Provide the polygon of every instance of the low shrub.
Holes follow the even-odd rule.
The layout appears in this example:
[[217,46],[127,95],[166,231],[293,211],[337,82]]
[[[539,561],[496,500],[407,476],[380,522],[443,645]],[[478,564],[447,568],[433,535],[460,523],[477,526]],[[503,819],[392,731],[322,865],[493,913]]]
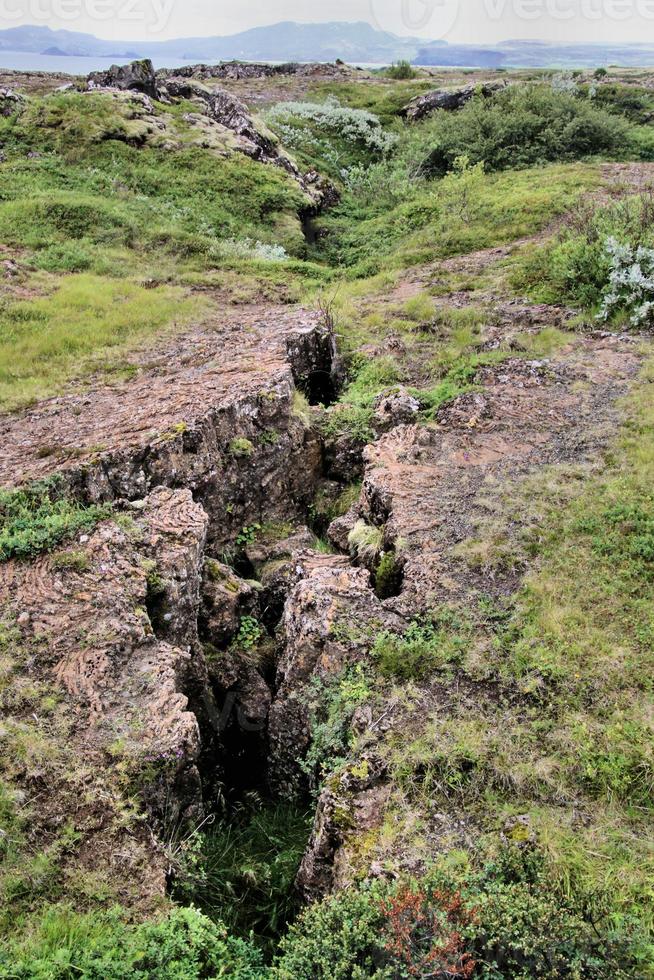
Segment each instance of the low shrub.
[[621,156],[629,151],[630,130],[626,121],[570,93],[554,91],[548,86],[511,86],[489,99],[473,99],[458,113],[436,113],[419,131],[416,142],[424,147],[423,172],[431,176],[441,176],[452,169],[457,158],[465,156],[472,165],[483,162],[488,170],[516,169],[552,161],[575,160],[598,154]]
[[608,320],[618,312],[626,312],[630,317],[631,326],[639,326],[646,322],[651,322],[654,310],[654,250],[640,246],[621,245],[615,238],[609,237],[605,244],[605,249],[610,261],[610,268],[607,289],[604,294],[599,315],[603,320]]
[[545,247],[528,252],[513,271],[513,284],[516,289],[527,291],[531,296],[545,302],[570,304],[599,315],[602,319],[619,322],[629,318],[634,326],[651,320],[654,293],[654,193],[648,191],[608,206],[582,205],[572,212],[560,233]]
[[617,936],[603,928],[595,906],[575,906],[555,893],[539,852],[515,847],[501,854],[498,860],[477,870],[464,863],[457,867],[435,869],[421,879],[406,879],[390,884],[377,883],[351,888],[306,910],[281,942],[281,953],[272,971],[276,980],[394,980],[401,977],[464,978],[473,977],[488,980],[530,980],[534,978],[583,977],[587,980],[624,980],[637,974],[629,935]]
[[281,102],[269,110],[266,116],[267,122],[280,138],[285,146],[297,153],[303,161],[314,166],[318,163],[324,171],[337,178],[341,176],[341,172],[349,167],[381,159],[391,151],[397,142],[397,137],[383,128],[377,116],[367,110],[343,107],[335,97],[330,96],[323,102]]
[[108,505],[103,506],[97,505],[86,506],[68,497],[56,479],[34,483],[24,488],[13,490],[0,490],[0,562],[15,557],[21,558],[33,556],[41,552],[50,550],[61,542],[82,531],[89,531],[100,521],[109,516],[111,509]]
[[406,680],[423,680],[447,666],[455,665],[461,660],[467,645],[467,628],[451,610],[442,610],[429,619],[412,623],[403,635],[399,635],[384,631],[377,636],[372,651],[379,670],[383,675]]
[[5,980],[211,980],[225,975],[240,980],[256,980],[263,977],[262,962],[259,954],[252,945],[229,935],[221,923],[213,922],[193,907],[173,909],[164,919],[135,926],[126,925],[119,910],[100,914],[80,914],[66,907],[54,907],[47,911],[26,938],[9,943],[0,953],[0,979]]
[[301,763],[301,768],[307,776],[312,790],[318,791],[324,777],[342,765],[348,757],[352,742],[351,722],[358,707],[372,700],[373,692],[369,678],[361,665],[347,667],[341,675],[328,683],[316,680],[306,695],[311,715],[311,726],[312,740],[305,759]]
[[414,69],[409,61],[405,60],[400,60],[396,63],[391,64],[384,72],[387,77],[396,80],[408,80],[418,77],[418,72]]

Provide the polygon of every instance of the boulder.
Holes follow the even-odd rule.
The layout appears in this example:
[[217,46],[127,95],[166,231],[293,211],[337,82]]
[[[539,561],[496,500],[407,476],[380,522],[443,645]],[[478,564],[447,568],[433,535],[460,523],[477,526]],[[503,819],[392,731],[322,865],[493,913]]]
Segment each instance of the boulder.
[[22,110],[26,104],[26,100],[24,96],[10,88],[0,87],[0,116],[8,117]]
[[402,629],[399,619],[384,608],[372,589],[368,570],[353,567],[346,557],[307,551],[297,554],[295,564],[296,582],[287,599],[279,631],[284,643],[284,649],[278,664],[276,683],[277,692],[269,715],[270,781],[274,790],[282,794],[294,791],[303,781],[301,761],[311,743],[314,720],[311,704],[317,689],[335,683],[346,668],[368,658],[370,630]]
[[373,424],[378,433],[386,432],[399,425],[415,422],[420,408],[420,404],[417,398],[411,394],[406,387],[399,385],[380,394],[374,402],[374,415]]
[[257,594],[253,584],[242,579],[228,566],[214,559],[206,558],[204,564],[202,590],[202,603],[199,622],[202,638],[217,647],[222,647],[229,643],[238,630],[240,620],[244,615],[257,615]]
[[499,90],[505,87],[505,82],[495,82],[478,85],[471,85],[456,89],[433,90],[415,98],[402,109],[400,114],[409,121],[415,122],[429,115],[438,110],[453,111],[459,110],[477,94],[485,98],[489,97]]
[[152,62],[148,59],[134,61],[127,65],[112,65],[109,69],[90,73],[87,79],[87,84],[89,89],[106,88],[115,88],[127,91],[139,91],[153,98],[158,98],[158,92],[155,74]]

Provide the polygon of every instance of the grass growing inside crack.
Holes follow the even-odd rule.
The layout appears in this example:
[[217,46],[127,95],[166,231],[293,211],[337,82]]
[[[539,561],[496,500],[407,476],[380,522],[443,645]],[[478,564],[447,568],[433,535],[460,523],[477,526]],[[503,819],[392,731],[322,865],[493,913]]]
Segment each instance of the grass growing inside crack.
[[246,938],[255,935],[262,947],[270,953],[277,939],[298,908],[298,900],[292,886],[310,833],[311,815],[300,805],[290,802],[267,804],[253,798],[226,819],[217,821],[206,833],[200,836],[177,886],[178,895],[185,900],[190,900],[209,916],[223,921],[233,934]]

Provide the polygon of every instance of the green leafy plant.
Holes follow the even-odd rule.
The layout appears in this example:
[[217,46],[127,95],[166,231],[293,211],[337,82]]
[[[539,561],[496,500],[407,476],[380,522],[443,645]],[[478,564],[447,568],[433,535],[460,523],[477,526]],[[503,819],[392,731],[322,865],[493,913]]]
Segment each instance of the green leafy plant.
[[119,910],[107,913],[82,914],[64,906],[56,906],[46,912],[26,939],[9,943],[0,953],[0,977],[4,980],[72,980],[80,978],[111,980],[204,980],[226,974],[245,980],[257,980],[263,976],[262,961],[257,951],[248,943],[230,936],[222,924],[211,920],[192,907],[174,909],[160,920],[133,926],[126,925]]
[[406,80],[415,78],[419,75],[412,66],[410,62],[406,60],[400,60],[396,63],[394,63],[385,70],[385,76],[394,80]]
[[422,680],[449,666],[454,666],[460,662],[466,650],[469,627],[452,611],[443,609],[426,620],[416,621],[410,625],[403,635],[399,635],[384,631],[377,636],[372,649],[372,653],[382,674],[408,680]]
[[[61,542],[82,531],[90,531],[102,520],[110,516],[112,508],[108,505],[84,505],[67,496],[63,486],[57,479],[34,483],[24,488],[13,490],[0,490],[0,559],[5,561],[13,557],[25,558],[52,549]],[[60,559],[61,564],[67,559]]]
[[237,458],[247,458],[253,455],[254,451],[254,444],[248,439],[243,437],[239,437],[232,440],[229,445],[229,451],[231,455]]
[[351,723],[355,710],[373,698],[373,691],[370,680],[362,666],[358,665],[346,669],[340,677],[325,685],[316,679],[307,694],[312,718],[311,729],[312,739],[305,759],[299,760],[302,769],[308,777],[311,788],[317,792],[324,777],[342,765],[348,757],[352,742]]

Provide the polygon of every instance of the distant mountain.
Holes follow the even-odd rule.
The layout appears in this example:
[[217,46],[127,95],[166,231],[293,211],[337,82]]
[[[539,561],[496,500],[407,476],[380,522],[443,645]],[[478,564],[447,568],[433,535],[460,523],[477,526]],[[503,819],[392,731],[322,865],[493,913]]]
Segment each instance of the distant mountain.
[[539,41],[521,41],[513,40],[486,47],[469,45],[439,45],[427,44],[422,46],[413,60],[415,64],[427,66],[447,66],[536,68],[541,67],[584,68],[613,65],[624,67],[642,67],[654,64],[654,44],[610,45],[606,44],[555,44]]
[[0,31],[0,50],[80,56],[121,58],[151,57],[160,62],[164,58],[172,62],[176,59],[206,61],[229,60],[296,61],[333,61],[338,58],[352,62],[388,63],[394,60],[414,58],[422,41],[417,39],[403,38],[375,29],[367,22],[343,23],[303,24],[284,22],[265,27],[255,28],[227,37],[185,38],[161,42],[135,41],[124,42],[104,41],[91,35],[61,30],[54,31],[46,27],[24,26]]
[[3,51],[22,52],[47,55],[92,57],[126,61],[141,57],[150,57],[159,65],[174,66],[176,61],[218,61],[222,60],[263,61],[333,61],[338,58],[351,63],[374,63],[385,64],[402,59],[411,60],[414,64],[459,67],[592,67],[611,64],[640,67],[654,64],[654,44],[611,45],[603,44],[557,44],[535,41],[508,41],[489,46],[456,44],[400,37],[374,28],[368,23],[331,22],[318,24],[284,22],[227,36],[184,38],[160,42],[140,41],[119,42],[102,40],[92,35],[38,26],[22,26],[0,31],[0,65]]

